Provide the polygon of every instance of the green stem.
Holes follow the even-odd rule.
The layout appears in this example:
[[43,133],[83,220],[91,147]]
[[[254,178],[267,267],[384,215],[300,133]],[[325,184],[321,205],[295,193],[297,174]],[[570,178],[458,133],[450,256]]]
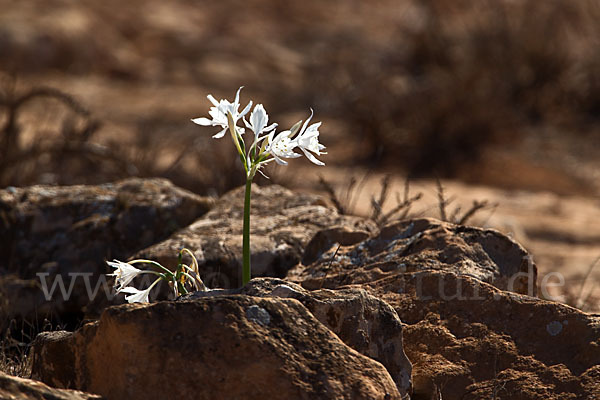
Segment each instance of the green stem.
[[246,186],[244,208],[243,231],[243,267],[242,284],[245,285],[251,278],[250,253],[250,208],[251,192],[252,178],[248,177],[246,181]]
[[[127,262],[130,264],[141,263],[145,263],[150,264],[164,271],[165,273],[173,275],[173,272],[159,264],[160,263],[151,260],[141,259],[137,259]],[[150,272],[156,273],[155,271],[147,271]]]
[[189,293],[185,287],[181,282],[177,282],[178,289],[180,294],[184,295]]

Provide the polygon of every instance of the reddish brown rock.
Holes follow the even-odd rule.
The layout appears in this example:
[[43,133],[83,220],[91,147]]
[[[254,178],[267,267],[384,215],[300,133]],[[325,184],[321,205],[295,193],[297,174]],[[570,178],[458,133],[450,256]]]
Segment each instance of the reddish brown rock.
[[[165,179],[134,179],[96,186],[37,186],[0,190],[0,300],[1,308],[0,322],[15,317],[43,321],[44,317],[58,316],[61,321],[69,320],[69,314],[81,316],[85,312],[96,314],[107,302],[105,273],[110,272],[104,260],[115,258],[127,259],[138,250],[167,237],[176,230],[189,224],[208,211],[215,200],[198,196],[174,186]],[[61,293],[58,278],[64,284],[66,296]],[[43,293],[46,284],[48,297]],[[54,293],[49,291],[56,284]]]
[[[210,377],[193,395],[202,399],[204,387],[216,393],[222,386],[236,388],[229,398],[249,394],[258,398],[321,398],[338,393],[341,398],[380,398],[387,393],[394,399],[405,394],[406,355],[412,363],[413,399],[477,399],[481,398],[534,399],[600,399],[600,318],[563,305],[526,296],[535,294],[536,268],[520,245],[495,231],[459,226],[430,219],[394,222],[377,233],[372,222],[342,217],[322,204],[318,197],[298,195],[276,186],[255,189],[253,214],[254,272],[282,275],[292,263],[297,265],[287,273],[290,281],[258,278],[242,289],[196,294],[197,300],[110,308],[99,323],[85,326],[75,334],[43,334],[34,349],[34,374],[47,383],[96,391],[113,398],[132,396],[131,388],[155,397],[161,387],[185,398],[189,394],[171,383],[181,375],[181,364],[195,376]],[[193,249],[201,261],[204,274],[221,270],[233,285],[238,274],[241,239],[241,188],[225,196],[215,210],[169,239],[140,253],[171,263],[180,245]],[[135,379],[126,382],[126,369],[141,377],[143,370],[158,381],[149,390]],[[116,384],[120,393],[96,390],[108,380]],[[255,387],[245,376],[270,383],[265,387]],[[346,345],[324,341],[325,337],[339,337]],[[184,389],[196,385],[184,373]],[[352,352],[347,344],[364,355]],[[151,355],[159,348],[161,356]]]
[[73,390],[56,389],[34,380],[27,379],[11,376],[0,372],[0,398],[8,400],[42,400],[100,400],[104,397]]
[[[600,318],[561,304],[498,290],[492,286],[469,277],[460,277],[453,273],[424,272],[393,277],[368,284],[373,293],[393,305],[403,321],[408,324],[405,328],[405,350],[413,365],[414,394],[428,398],[439,388],[443,399],[470,399],[491,398],[536,399],[594,398],[600,394],[600,381],[592,378],[600,373]],[[457,297],[449,298],[448,293],[454,293]],[[439,290],[442,281],[445,293]]]
[[[320,196],[293,192],[280,186],[274,185],[262,187],[253,184],[252,191],[251,216],[251,250],[252,276],[284,277],[289,269],[301,261],[305,247],[317,232],[337,226],[342,226],[349,231],[358,233],[346,235],[349,245],[365,238],[365,232],[375,232],[377,228],[374,222],[357,217],[339,215],[336,210],[328,206]],[[192,250],[199,261],[202,278],[209,287],[233,288],[241,286],[242,222],[244,194],[244,187],[240,187],[221,197],[214,208],[199,220],[164,241],[139,252],[136,257],[153,259],[172,267],[176,266],[176,255],[180,248],[186,247]]]
[[428,219],[392,223],[375,236],[354,246],[328,245],[311,265],[299,265],[290,271],[289,277],[309,289],[325,287],[339,291],[354,287],[364,289],[394,307],[403,323],[404,349],[413,366],[413,399],[442,398],[446,400],[493,398],[522,399],[588,399],[600,397],[600,318],[559,303],[545,301],[527,295],[535,285],[535,266],[528,263],[528,254],[521,246],[495,231],[463,227]]
[[500,398],[529,400],[540,399],[591,399],[600,397],[600,316],[591,315],[562,304],[499,290],[491,285],[470,277],[439,271],[423,271],[410,273],[397,274],[357,285],[393,306],[404,323],[404,349],[413,366],[413,399],[441,398],[445,400],[462,399]]
[[411,364],[404,352],[402,331],[403,325],[394,309],[386,303],[361,289],[324,290],[307,291],[297,284],[274,278],[255,278],[242,288],[237,289],[196,292],[181,298],[183,300],[219,296],[223,294],[242,294],[263,297],[293,298],[299,301],[322,323],[340,338],[344,343],[362,354],[382,363],[396,383],[399,392],[403,398],[411,394]]
[[[299,302],[293,299],[263,298],[239,295],[208,298],[189,301],[115,306],[107,309],[97,323],[87,324],[78,331],[52,343],[51,347],[45,347],[44,333],[34,349],[33,377],[58,384],[57,378],[62,379],[62,385],[102,394],[108,399],[163,399],[167,398],[226,399],[400,399],[395,383],[381,364],[352,350],[320,322]],[[67,365],[62,356],[67,350],[74,354],[75,365]],[[65,369],[72,372],[71,378],[64,373]]]
[[[368,285],[378,296],[393,304],[405,322],[411,325],[428,319],[432,313],[439,315],[444,324],[459,337],[476,335],[484,324],[490,331],[513,338],[517,347],[524,353],[532,356],[549,365],[559,362],[578,374],[600,362],[600,316],[589,314],[563,304],[498,290],[492,286],[469,277],[461,277],[451,273],[437,273],[408,274],[403,277],[382,280]],[[483,325],[473,327],[466,324],[476,322]],[[440,291],[440,281],[444,286],[444,292]],[[450,298],[448,293],[452,293],[456,297]]]
[[[452,272],[461,275],[471,276],[492,284],[501,289],[519,293],[535,295],[536,287],[537,269],[528,252],[517,243],[495,230],[461,226],[432,219],[419,219],[395,222],[386,226],[376,235],[357,244],[349,245],[339,240],[324,240],[311,242],[311,257],[304,257],[310,265],[299,265],[288,273],[288,277],[308,288],[327,287],[337,287],[343,284],[365,283],[393,275],[409,272],[432,270]],[[319,249],[317,243],[322,243],[323,247]]]
[[302,264],[309,265],[318,259],[324,251],[330,249],[333,245],[350,246],[356,244],[368,239],[370,235],[369,232],[352,229],[346,226],[339,226],[318,231],[306,246],[303,253]]

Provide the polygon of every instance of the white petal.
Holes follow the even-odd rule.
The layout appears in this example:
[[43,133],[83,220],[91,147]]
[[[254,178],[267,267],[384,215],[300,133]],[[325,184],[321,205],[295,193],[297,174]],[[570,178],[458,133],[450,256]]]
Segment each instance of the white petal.
[[268,136],[268,140],[269,146],[266,148],[269,148],[271,143],[274,141],[274,136],[276,132],[275,130],[274,130],[270,132]]
[[276,154],[272,153],[273,157],[277,163],[277,164],[282,165],[288,165],[288,163],[284,160],[278,157]]
[[266,174],[262,172],[260,168],[257,169],[257,170],[261,175],[267,179],[271,180],[270,179]]
[[312,155],[312,154],[301,147],[300,149],[310,161],[317,165],[324,166],[325,164]]
[[265,133],[264,135],[260,136],[259,135],[256,139],[256,143],[258,144],[259,143],[268,137],[269,135]]
[[134,287],[126,287],[121,290],[122,293],[134,294],[144,292]]
[[208,95],[207,96],[207,97],[212,104],[216,107],[220,106],[219,105],[219,101],[218,103],[215,98],[210,94]]
[[[240,105],[239,104],[239,101],[240,93],[243,87],[242,85],[238,90],[236,94],[235,99],[233,104],[236,106]],[[237,106],[235,111],[237,112]]]
[[250,119],[252,125],[253,131],[257,134],[261,133],[265,127],[267,123],[268,119],[268,115],[266,113],[262,104],[257,104],[251,114]]
[[219,132],[211,137],[214,137],[212,138],[219,139],[225,136],[227,129],[228,128],[225,128]]
[[286,138],[289,138],[291,132],[288,130],[284,131],[283,131],[278,134],[273,139],[273,134],[275,133],[273,131],[270,135],[269,133],[269,141],[273,144],[275,144],[280,141]]
[[268,132],[276,128],[279,125],[276,123],[274,123],[268,126],[263,129],[263,132]]
[[[248,113],[251,108],[252,104],[253,104],[251,100],[248,104],[239,115],[239,117],[243,117],[244,116]],[[237,113],[237,110],[236,111]]]
[[[226,100],[221,100],[218,107],[217,108],[218,112],[223,115],[225,120],[226,120],[226,116],[228,113],[232,113],[232,115],[237,113],[237,109],[236,108],[233,104]],[[213,116],[212,113],[211,116]]]
[[319,134],[318,130],[319,128],[322,124],[322,122],[318,122],[311,125],[307,128],[307,134],[311,133],[310,134],[312,135],[314,131],[315,132],[317,136]]
[[145,272],[131,265],[131,264],[122,262],[118,260],[113,260],[113,262],[107,261],[108,265],[117,269],[114,273],[107,275],[111,276],[115,276],[115,284],[117,292],[121,290],[131,282],[136,276]]
[[149,302],[149,294],[154,285],[155,285],[156,281],[151,286],[144,290],[139,290],[133,287],[127,287],[121,290],[122,293],[128,293],[131,295],[124,298],[130,303],[143,302]]
[[302,136],[310,120],[312,119],[313,115],[313,110],[311,107],[311,114],[309,118],[305,121],[300,131],[299,137],[300,136]]
[[210,126],[214,123],[212,121],[207,118],[203,117],[199,117],[201,118],[197,118],[190,120],[193,122],[199,125],[206,126]]
[[[123,289],[122,292],[127,293],[131,293],[131,295],[125,297],[126,300],[130,303],[145,302],[149,302],[149,290],[150,288],[143,291],[140,291],[132,287],[130,287]],[[133,289],[129,291],[125,291],[125,289]]]

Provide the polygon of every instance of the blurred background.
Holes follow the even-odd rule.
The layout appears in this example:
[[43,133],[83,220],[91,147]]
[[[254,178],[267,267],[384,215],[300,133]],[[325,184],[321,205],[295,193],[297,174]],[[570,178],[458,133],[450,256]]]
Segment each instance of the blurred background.
[[597,0],[386,0],[220,1],[162,0],[0,0],[0,187],[40,184],[95,184],[132,176],[162,176],[196,193],[215,196],[244,183],[243,171],[229,140],[212,140],[213,130],[192,124],[190,118],[206,116],[210,105],[205,95],[231,99],[242,84],[242,102],[263,103],[272,120],[287,128],[315,108],[315,120],[322,120],[321,142],[329,148],[325,168],[314,167],[301,158],[288,167],[269,169],[270,182],[260,177],[260,184],[277,183],[296,189],[333,192],[346,199],[355,195],[345,211],[368,215],[384,185],[388,193],[403,192],[406,179],[411,179],[413,193],[424,193],[412,214],[439,217],[437,179],[441,180],[452,206],[466,211],[474,200],[488,202],[469,222],[499,229],[523,243],[535,255],[541,277],[557,270],[567,278],[565,286],[552,287],[548,294],[588,310],[598,310],[600,269],[594,266],[600,251],[600,4]]

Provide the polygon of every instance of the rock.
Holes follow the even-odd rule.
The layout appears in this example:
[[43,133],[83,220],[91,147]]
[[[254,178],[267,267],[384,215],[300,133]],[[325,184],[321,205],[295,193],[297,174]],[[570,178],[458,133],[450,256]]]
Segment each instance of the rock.
[[[373,222],[339,215],[314,195],[299,195],[276,186],[253,188],[253,275],[286,275],[288,280],[256,278],[242,288],[193,293],[177,301],[107,308],[99,322],[85,325],[75,333],[45,333],[37,337],[33,352],[33,376],[49,384],[100,393],[108,398],[165,397],[223,398],[371,398],[403,398],[410,392],[411,361],[413,399],[472,399],[487,398],[540,399],[600,398],[600,318],[563,305],[534,298],[537,269],[525,249],[497,231],[459,226],[430,219],[395,222],[378,231]],[[137,253],[172,266],[178,250],[185,245],[197,254],[203,276],[220,271],[229,286],[237,286],[240,272],[242,189],[237,189],[220,199],[217,206],[198,221],[160,243]]]
[[[413,398],[474,399],[487,398],[534,399],[600,398],[600,316],[591,315],[562,304],[500,290],[491,285],[474,278],[450,272],[426,270],[393,274],[365,282],[365,275],[358,274],[359,286],[394,307],[398,315],[405,324],[403,331],[404,349],[413,366]],[[344,288],[353,287],[346,279]]]
[[345,226],[335,227],[318,231],[306,246],[302,260],[302,264],[308,265],[316,261],[323,252],[331,248],[334,244],[338,244],[342,246],[350,246],[363,241],[369,238],[369,232],[353,230]]
[[414,393],[429,398],[439,388],[443,399],[477,399],[494,397],[517,399],[537,399],[596,398],[600,395],[600,318],[562,304],[500,290],[476,279],[451,273],[427,272],[399,275],[369,283],[370,291],[393,306],[407,325],[404,330],[405,351],[413,364],[413,381]]
[[[381,364],[352,350],[313,316],[301,303],[294,299],[262,298],[240,295],[230,295],[186,301],[114,306],[105,310],[98,322],[85,325],[76,332],[49,339],[43,333],[33,348],[33,376],[42,381],[80,389],[102,394],[108,399],[163,399],[167,398],[226,399],[401,399],[392,379]],[[72,352],[75,365],[66,365],[62,355]]]
[[[296,193],[276,185],[261,187],[253,184],[252,191],[251,216],[251,254],[252,276],[284,277],[289,269],[298,263],[303,258],[304,248],[318,231],[341,225],[350,232],[356,231],[355,235],[348,233],[349,243],[364,238],[364,232],[375,232],[377,228],[374,222],[357,217],[339,215],[335,209],[326,206],[324,201],[320,196]],[[193,251],[199,262],[202,279],[210,287],[236,288],[241,285],[242,224],[244,193],[244,186],[230,192],[219,199],[216,206],[202,218],[164,241],[139,252],[136,257],[153,259],[174,269],[177,260],[176,255],[180,248],[186,247]]]
[[[113,258],[126,259],[139,250],[165,238],[178,229],[189,224],[208,211],[214,202],[174,186],[166,179],[139,179],[135,178],[98,186],[35,186],[24,188],[12,188],[0,191],[0,302],[4,304],[0,321],[18,317],[33,321],[52,315],[64,322],[69,320],[69,315],[96,314],[112,297],[104,275],[111,269],[104,262]],[[64,285],[62,294],[60,283]]]
[[317,249],[314,245],[310,253],[319,257],[305,257],[311,264],[298,266],[289,272],[288,277],[310,289],[320,287],[338,287],[343,284],[369,282],[398,274],[427,270],[450,271],[460,275],[472,276],[482,281],[490,283],[501,289],[534,296],[536,292],[537,269],[529,253],[518,244],[506,236],[495,230],[461,226],[432,219],[425,218],[413,220],[395,222],[386,226],[376,235],[357,244],[349,246],[338,240],[337,244],[342,245],[338,250],[334,240],[322,241],[324,247]]
[[559,303],[549,302],[525,295],[534,293],[536,270],[523,247],[495,231],[463,227],[428,219],[391,223],[370,239],[351,246],[329,245],[319,251],[319,257],[310,265],[299,265],[289,271],[289,278],[307,289],[330,288],[335,292],[359,287],[394,307],[405,326],[403,330],[404,349],[413,366],[413,398],[473,399],[488,398],[535,399],[600,398],[600,318]]
[[411,364],[404,352],[402,332],[403,326],[394,309],[386,303],[361,289],[352,288],[333,291],[328,289],[308,291],[296,284],[275,278],[255,278],[242,288],[237,289],[196,292],[181,298],[183,300],[219,296],[225,294],[242,294],[263,297],[293,298],[299,301],[322,323],[340,338],[344,343],[360,353],[380,362],[388,371],[396,384],[402,398],[408,397],[411,392]]
[[46,360],[51,359],[50,368],[46,368],[42,370],[38,368],[38,371],[33,371],[32,376],[35,379],[40,380],[54,387],[74,388],[74,376],[73,367],[76,362],[75,358],[76,354],[69,346],[65,346],[74,334],[72,332],[64,331],[44,331],[35,337],[33,349],[33,364],[36,365],[38,359]]
[[91,394],[72,390],[56,389],[34,380],[27,379],[11,376],[0,372],[0,398],[9,400],[13,399],[26,400],[50,399],[55,400],[90,400],[95,399],[102,400],[101,396]]

